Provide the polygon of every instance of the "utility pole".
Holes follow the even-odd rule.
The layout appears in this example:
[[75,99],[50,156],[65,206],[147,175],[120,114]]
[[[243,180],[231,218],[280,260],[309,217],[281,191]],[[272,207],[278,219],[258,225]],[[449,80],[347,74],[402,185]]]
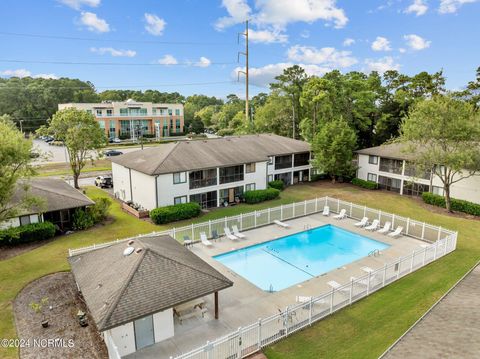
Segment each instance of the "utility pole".
[[245,56],[245,71],[240,70],[238,71],[237,80],[239,80],[240,73],[243,73],[245,76],[246,91],[245,104],[245,115],[246,123],[249,124],[249,113],[250,115],[249,106],[249,40],[248,36],[249,33],[248,20],[245,21],[245,33],[239,33],[237,40],[239,42],[240,35],[245,37],[245,52],[238,52],[237,57],[237,63],[241,54]]

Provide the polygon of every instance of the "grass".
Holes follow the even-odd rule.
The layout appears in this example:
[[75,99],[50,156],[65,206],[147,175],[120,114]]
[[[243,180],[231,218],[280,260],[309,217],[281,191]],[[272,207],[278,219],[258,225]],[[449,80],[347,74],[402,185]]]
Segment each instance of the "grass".
[[[480,242],[477,235],[480,231],[480,221],[450,216],[442,213],[434,213],[419,201],[380,191],[369,191],[351,186],[339,185],[334,186],[324,183],[314,183],[287,188],[278,199],[256,205],[241,205],[215,210],[196,218],[194,223],[306,199],[327,195],[410,217],[460,231],[457,251],[401,280],[323,321],[267,349],[266,353],[269,358],[376,358],[417,319],[480,258]],[[12,302],[19,291],[30,282],[49,273],[70,270],[66,259],[68,248],[76,248],[157,230],[166,229],[170,226],[158,226],[137,219],[123,212],[115,201],[110,212],[113,222],[67,236],[62,237],[34,250],[0,262],[0,331],[2,338],[16,338],[12,308]],[[0,348],[0,358],[13,358],[18,356],[17,350]],[[89,186],[86,193],[91,197],[107,196],[104,191]],[[191,222],[176,222],[174,226],[181,226]]]
[[[53,176],[72,175],[72,172],[69,163],[48,163],[50,164],[41,165],[37,167],[37,176],[42,177],[49,176]],[[82,174],[90,172],[111,171],[111,161],[104,159],[100,159],[102,160],[97,160],[93,163],[87,163],[82,171]]]

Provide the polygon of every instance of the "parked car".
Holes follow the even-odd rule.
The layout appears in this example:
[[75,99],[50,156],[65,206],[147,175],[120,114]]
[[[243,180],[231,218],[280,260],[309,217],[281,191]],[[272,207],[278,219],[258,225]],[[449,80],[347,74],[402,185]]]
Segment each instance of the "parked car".
[[45,140],[43,140],[47,143],[49,143],[55,140],[54,137],[50,136],[45,136]]
[[36,158],[40,157],[40,154],[38,152],[32,151],[30,153],[30,158]]
[[121,141],[118,137],[114,138],[112,137],[110,138],[109,139],[109,143],[121,143]]
[[106,157],[117,156],[122,155],[123,153],[123,152],[115,150],[109,150],[104,153]]
[[112,188],[113,186],[113,182],[112,177],[108,176],[97,176],[95,179],[95,186],[102,188]]

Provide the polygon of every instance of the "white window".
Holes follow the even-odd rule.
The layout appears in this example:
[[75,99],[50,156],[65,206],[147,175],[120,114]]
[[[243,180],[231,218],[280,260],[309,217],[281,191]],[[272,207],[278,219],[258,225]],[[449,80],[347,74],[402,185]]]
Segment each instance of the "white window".
[[378,156],[369,155],[369,159],[368,163],[370,164],[374,164],[374,165],[378,164]]
[[246,166],[246,173],[252,173],[256,171],[256,163],[247,163]]
[[368,181],[377,182],[377,176],[376,174],[368,173],[367,175],[367,179]]
[[272,182],[273,180],[273,175],[268,175],[268,182]]
[[245,189],[245,191],[251,191],[255,190],[255,183],[250,183],[252,184],[246,184]]
[[179,109],[175,109],[175,114],[176,116],[180,116],[180,110]]
[[31,223],[30,218],[30,216],[28,215],[26,216],[21,216],[20,219],[20,224],[21,226],[30,224]]
[[108,109],[106,110],[107,116],[112,116],[113,113],[111,109]]
[[187,196],[178,196],[180,197],[175,197],[174,200],[174,204],[178,204],[187,203]]
[[444,196],[444,189],[443,187],[433,186],[432,189],[432,191],[434,194]]
[[97,116],[102,116],[102,110],[98,110],[97,108],[96,113]]
[[273,156],[269,156],[268,159],[268,165],[272,165],[273,163]]
[[186,181],[186,172],[178,172],[173,174],[173,183],[176,184],[185,183]]

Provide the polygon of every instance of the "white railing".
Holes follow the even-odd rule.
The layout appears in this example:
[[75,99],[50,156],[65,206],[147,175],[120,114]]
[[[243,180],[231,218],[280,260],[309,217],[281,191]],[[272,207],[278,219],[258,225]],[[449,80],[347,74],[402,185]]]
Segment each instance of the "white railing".
[[110,246],[114,244],[138,238],[165,235],[170,235],[182,243],[185,239],[198,240],[201,232],[205,232],[208,237],[220,236],[224,234],[224,228],[228,226],[237,225],[240,230],[247,230],[271,224],[276,220],[282,221],[322,212],[325,205],[329,206],[333,213],[345,209],[349,218],[360,219],[366,216],[371,220],[378,219],[382,225],[387,221],[391,221],[392,227],[403,226],[402,234],[430,242],[434,242],[449,235],[457,233],[446,229],[385,212],[348,202],[328,197],[323,197],[289,204],[266,209],[204,222],[167,230],[145,234],[104,243],[76,249],[69,249],[69,256],[80,254],[89,251]]
[[324,318],[329,315],[363,298],[414,271],[440,258],[454,250],[456,246],[457,233],[453,233],[419,250],[415,250],[410,254],[400,258],[374,271],[347,283],[338,288],[311,298],[309,302],[287,306],[284,311],[267,318],[261,319],[226,336],[207,343],[203,346],[174,358],[179,359],[205,359],[244,358],[281,339]]

